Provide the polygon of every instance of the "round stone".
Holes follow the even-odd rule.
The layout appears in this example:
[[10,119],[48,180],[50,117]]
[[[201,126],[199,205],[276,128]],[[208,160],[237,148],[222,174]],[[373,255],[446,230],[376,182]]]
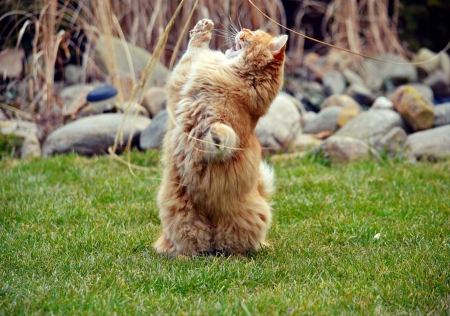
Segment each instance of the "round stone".
[[97,102],[105,100],[116,96],[118,92],[116,91],[118,90],[113,87],[108,85],[106,86],[100,87],[93,90],[88,93],[87,97],[87,101],[90,102]]

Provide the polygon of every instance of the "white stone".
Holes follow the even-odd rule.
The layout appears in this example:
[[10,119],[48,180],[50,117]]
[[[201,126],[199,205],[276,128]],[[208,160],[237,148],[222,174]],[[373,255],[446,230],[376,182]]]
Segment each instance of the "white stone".
[[384,96],[380,96],[376,98],[370,109],[373,110],[380,109],[393,110],[394,107],[393,102]]
[[295,139],[297,134],[301,129],[300,121],[301,117],[296,105],[293,103],[292,98],[280,93],[273,102],[269,109],[268,113],[260,119],[255,129],[255,132],[262,146],[271,151],[277,151],[287,149]]

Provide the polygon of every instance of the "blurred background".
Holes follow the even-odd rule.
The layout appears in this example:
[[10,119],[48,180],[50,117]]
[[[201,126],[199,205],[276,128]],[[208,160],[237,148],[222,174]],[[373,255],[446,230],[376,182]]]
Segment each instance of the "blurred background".
[[[34,0],[2,0],[0,4],[0,109],[0,121],[15,119],[29,121],[37,125],[40,143],[54,130],[75,119],[93,114],[86,110],[86,93],[97,84],[110,84],[118,90],[117,112],[123,111],[123,102],[132,96],[132,90],[143,77],[148,87],[163,87],[168,73],[187,47],[188,37],[186,32],[201,18],[211,18],[216,24],[211,44],[211,48],[224,50],[230,47],[234,29],[244,27],[252,29],[265,29],[274,34],[289,33],[286,66],[287,81],[285,87],[286,91],[304,102],[307,110],[318,111],[323,99],[333,93],[322,86],[324,74],[331,70],[348,73],[352,71],[363,77],[361,81],[376,95],[390,91],[400,84],[424,78],[441,66],[417,68],[418,76],[397,76],[386,81],[387,75],[375,83],[368,82],[373,76],[361,57],[344,53],[288,32],[265,17],[247,0],[198,1],[186,0],[159,51],[157,45],[181,1],[153,0]],[[305,35],[350,50],[372,56],[403,61],[426,60],[445,47],[450,38],[450,1],[444,0],[253,0],[254,5],[275,21]],[[150,118],[154,116],[148,102],[141,98],[142,102],[136,106]],[[155,51],[159,62],[150,70],[145,67]],[[448,86],[443,93],[438,89],[434,96],[448,96]],[[77,85],[78,91],[69,93],[68,87]],[[346,77],[342,87],[347,88],[351,80]],[[135,96],[144,95],[139,90]],[[420,51],[418,60],[413,58]]]
[[[283,25],[312,37],[349,48],[348,30],[353,32],[359,50],[368,53],[377,53],[381,50],[392,51],[392,40],[398,35],[401,46],[410,51],[416,51],[421,47],[427,47],[434,51],[438,51],[447,45],[450,26],[450,2],[445,0],[327,0],[254,0],[254,4],[269,16]],[[114,15],[126,40],[147,50],[152,51],[180,1],[140,0],[117,1],[113,0],[45,1],[31,1],[8,0],[0,2],[0,47],[22,47],[27,55],[31,54],[33,49],[33,41],[38,33],[66,30],[60,53],[64,63],[79,63],[87,45],[110,26],[104,23],[113,23],[102,18],[102,14]],[[230,23],[253,29],[267,27],[274,33],[285,32],[266,19],[245,0],[205,1],[201,0],[196,8],[189,27],[193,26],[198,19],[208,17],[216,22],[216,28],[230,30]],[[187,19],[195,0],[188,0],[170,34],[162,59],[162,63],[168,63],[178,38]],[[294,35],[290,42],[290,54],[295,55],[299,49],[327,50],[322,46]],[[212,42],[213,48],[222,48],[226,43],[224,37],[215,37]],[[50,10],[55,10],[58,15],[54,21],[54,26],[45,25],[51,14]],[[383,46],[377,46],[372,43],[378,35],[382,41]],[[119,32],[115,24],[110,32],[118,36]],[[182,42],[181,51],[186,47],[187,37]],[[64,57],[64,49],[71,54]]]

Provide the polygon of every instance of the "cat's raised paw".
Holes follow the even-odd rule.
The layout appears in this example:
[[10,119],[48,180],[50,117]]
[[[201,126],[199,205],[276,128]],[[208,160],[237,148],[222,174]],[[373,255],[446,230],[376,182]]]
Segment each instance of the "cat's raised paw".
[[197,23],[194,28],[190,31],[189,36],[190,34],[190,41],[189,45],[193,47],[200,47],[204,45],[206,43],[208,43],[211,38],[211,31],[214,26],[214,24],[211,20],[207,19],[203,19],[198,22]]
[[214,24],[211,20],[207,19],[203,19],[199,21],[198,21],[193,30],[193,31],[198,32],[207,32],[211,30],[214,26]]

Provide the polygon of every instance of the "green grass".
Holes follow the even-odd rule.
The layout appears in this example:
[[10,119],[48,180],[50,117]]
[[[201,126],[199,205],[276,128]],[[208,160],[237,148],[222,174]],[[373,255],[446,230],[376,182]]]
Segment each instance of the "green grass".
[[[248,258],[225,257],[172,258],[155,255],[152,245],[160,230],[155,197],[160,181],[160,173],[129,172],[126,167],[106,157],[90,159],[69,155],[47,159],[20,160],[8,159],[0,161],[0,315],[67,314],[109,315],[116,314],[285,315],[376,314],[450,314],[450,162],[409,164],[398,162],[370,162],[334,167],[299,159],[275,164],[277,187],[274,220],[269,236],[272,246]],[[138,154],[134,152],[132,161],[141,165],[158,166],[158,153]],[[382,234],[379,240],[372,238],[378,233]]]

